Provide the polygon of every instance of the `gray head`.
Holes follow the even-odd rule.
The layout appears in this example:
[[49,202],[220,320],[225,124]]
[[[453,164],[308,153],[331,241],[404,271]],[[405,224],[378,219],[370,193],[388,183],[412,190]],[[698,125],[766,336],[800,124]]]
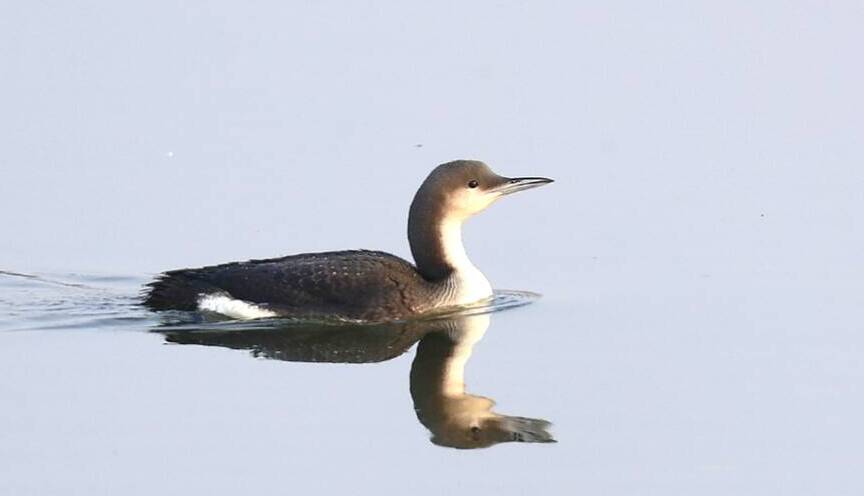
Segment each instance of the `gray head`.
[[464,264],[467,259],[461,244],[460,225],[469,217],[485,209],[495,201],[505,195],[550,183],[551,179],[539,177],[525,177],[511,178],[498,175],[482,162],[469,160],[458,160],[440,165],[432,171],[417,191],[409,211],[408,234],[411,250],[420,273],[428,279],[437,280],[444,278],[454,270],[454,265]]
[[501,176],[495,173],[483,162],[471,160],[457,160],[440,165],[431,172],[419,189],[412,205],[412,211],[417,206],[427,210],[434,209],[436,215],[460,220],[464,220],[488,207],[496,200],[506,195],[551,183],[552,179],[540,177],[521,177],[513,178]]
[[502,415],[489,411],[487,417],[474,419],[467,425],[451,425],[439,426],[438,430],[433,432],[432,443],[441,446],[463,449],[485,448],[505,442],[540,443],[553,443],[557,442],[548,430],[552,423],[542,419],[538,419],[514,416]]

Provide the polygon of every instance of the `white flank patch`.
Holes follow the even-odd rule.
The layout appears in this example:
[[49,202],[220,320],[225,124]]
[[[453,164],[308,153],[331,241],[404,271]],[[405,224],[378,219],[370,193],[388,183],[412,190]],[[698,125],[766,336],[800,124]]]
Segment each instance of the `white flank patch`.
[[212,294],[210,295],[200,295],[198,302],[198,310],[203,311],[217,313],[224,316],[237,319],[252,319],[274,317],[278,315],[271,311],[245,301],[232,298],[223,294]]

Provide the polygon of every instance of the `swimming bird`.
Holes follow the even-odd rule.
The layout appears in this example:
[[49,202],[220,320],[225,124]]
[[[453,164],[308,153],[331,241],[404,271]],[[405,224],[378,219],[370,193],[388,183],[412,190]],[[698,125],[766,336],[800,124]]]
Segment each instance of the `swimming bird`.
[[299,254],[279,258],[255,260],[164,272],[144,288],[143,304],[153,310],[199,311],[237,319],[280,317],[378,322],[402,319],[451,307],[476,303],[492,296],[492,288],[486,277],[469,260],[462,243],[462,225],[468,218],[482,211],[503,196],[550,183],[551,179],[540,177],[506,177],[496,174],[482,161],[458,160],[440,165],[429,174],[416,193],[410,207],[408,219],[408,240],[416,266],[399,257],[379,251],[357,250]]

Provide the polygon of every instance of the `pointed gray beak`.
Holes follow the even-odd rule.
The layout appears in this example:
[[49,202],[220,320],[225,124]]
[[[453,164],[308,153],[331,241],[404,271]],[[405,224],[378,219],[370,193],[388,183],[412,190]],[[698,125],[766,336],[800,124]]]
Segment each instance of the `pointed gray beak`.
[[522,177],[518,178],[505,178],[505,182],[494,188],[492,191],[505,195],[541,186],[553,182],[552,179],[540,177]]

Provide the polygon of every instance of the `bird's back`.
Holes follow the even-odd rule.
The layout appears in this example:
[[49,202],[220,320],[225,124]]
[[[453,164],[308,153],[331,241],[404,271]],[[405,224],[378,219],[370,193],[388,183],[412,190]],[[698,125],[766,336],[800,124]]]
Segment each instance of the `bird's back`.
[[409,262],[385,252],[358,250],[301,254],[271,259],[245,261],[192,269],[183,269],[165,272],[150,284],[144,300],[145,305],[156,310],[197,310],[202,297],[210,295],[221,295],[253,304],[281,316],[300,317],[331,317],[355,320],[377,321],[397,319],[429,310],[431,284],[423,278]]

